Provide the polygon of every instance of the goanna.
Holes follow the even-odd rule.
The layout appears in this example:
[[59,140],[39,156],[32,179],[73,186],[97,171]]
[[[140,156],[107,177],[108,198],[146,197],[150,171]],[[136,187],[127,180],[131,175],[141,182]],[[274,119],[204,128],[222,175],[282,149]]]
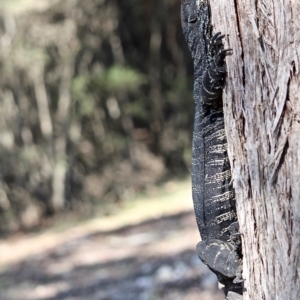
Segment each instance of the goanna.
[[194,90],[195,112],[192,157],[192,192],[196,219],[202,240],[197,246],[197,253],[201,260],[218,276],[218,280],[225,286],[224,291],[229,299],[241,299],[238,295],[242,294],[241,263],[241,243],[238,228],[236,209],[235,193],[232,185],[230,164],[227,151],[227,141],[225,133],[222,94],[226,73],[225,57],[231,51],[224,48],[222,40],[225,36],[220,33],[212,35],[210,6],[208,0],[181,0],[181,16],[183,32],[191,53],[194,63]]

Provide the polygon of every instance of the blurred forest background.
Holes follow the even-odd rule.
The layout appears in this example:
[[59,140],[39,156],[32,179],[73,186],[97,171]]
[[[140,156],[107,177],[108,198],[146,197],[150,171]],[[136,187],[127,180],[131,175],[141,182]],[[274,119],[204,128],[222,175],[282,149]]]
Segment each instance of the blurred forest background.
[[191,58],[182,34],[180,22],[180,0],[0,0],[0,254],[0,299],[5,300],[218,300],[225,298],[217,288],[216,278],[198,258],[194,250],[199,237],[192,207],[190,179],[186,180],[190,166],[192,128],[194,107],[192,98],[193,82]]
[[0,207],[1,234],[34,228],[55,216],[68,213],[88,216],[98,209],[105,215],[122,202],[170,178],[187,175],[189,171],[193,114],[192,85],[192,63],[180,28],[180,0],[38,0],[1,0],[0,9]]

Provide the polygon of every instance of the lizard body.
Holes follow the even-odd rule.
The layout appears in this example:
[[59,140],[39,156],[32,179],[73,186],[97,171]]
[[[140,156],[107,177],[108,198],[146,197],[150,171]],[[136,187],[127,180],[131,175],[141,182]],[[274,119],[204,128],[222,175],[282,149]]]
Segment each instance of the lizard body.
[[[222,94],[226,73],[225,57],[230,50],[224,48],[221,40],[225,37],[218,33],[212,36],[211,14],[208,0],[182,0],[181,11],[182,28],[194,62],[194,90],[195,112],[192,157],[192,189],[194,208],[198,227],[202,240],[197,246],[197,253],[201,260],[218,276],[218,280],[225,285],[225,294],[229,295],[233,289],[235,295],[240,295],[242,290],[241,267],[241,244],[238,229],[235,195],[232,184],[230,164],[227,151],[227,140],[225,132]],[[227,299],[239,299],[233,297]]]

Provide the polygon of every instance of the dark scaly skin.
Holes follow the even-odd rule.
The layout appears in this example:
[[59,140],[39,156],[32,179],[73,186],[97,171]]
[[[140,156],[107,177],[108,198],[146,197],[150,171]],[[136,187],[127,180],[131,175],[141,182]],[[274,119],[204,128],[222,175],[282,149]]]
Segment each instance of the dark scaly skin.
[[212,35],[210,7],[207,0],[182,0],[181,13],[183,32],[194,61],[194,87],[195,115],[193,141],[192,168],[192,192],[196,219],[202,240],[197,246],[197,252],[200,258],[218,277],[219,281],[225,285],[225,294],[232,290],[240,295],[242,290],[241,267],[241,245],[238,230],[235,195],[231,179],[230,164],[227,151],[227,141],[225,133],[222,94],[226,72],[225,58],[230,50],[224,48],[222,42],[223,36],[219,33]]
[[[231,177],[230,166],[227,151],[227,143],[224,126],[224,120],[222,102],[222,91],[224,78],[226,73],[224,64],[224,60],[227,50],[224,50],[221,42],[222,37],[219,33],[212,40],[211,33],[209,6],[202,4],[203,8],[200,17],[194,21],[183,24],[183,30],[194,60],[194,86],[195,116],[193,142],[192,177],[192,181],[193,197],[197,222],[201,236],[203,240],[212,239],[218,239],[226,241],[230,238],[230,234],[227,229],[233,222],[237,221],[235,205],[235,197],[231,182]],[[182,14],[184,21],[185,10],[194,15],[197,8],[193,3],[197,0],[183,1]],[[221,66],[215,67],[217,61]],[[211,85],[211,77],[215,78]],[[215,54],[219,49],[221,54]]]

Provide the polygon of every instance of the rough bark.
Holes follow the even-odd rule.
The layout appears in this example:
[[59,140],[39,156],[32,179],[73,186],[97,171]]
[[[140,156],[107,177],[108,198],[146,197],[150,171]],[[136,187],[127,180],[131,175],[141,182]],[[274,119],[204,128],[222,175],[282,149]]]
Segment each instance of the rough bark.
[[300,299],[299,262],[300,236],[300,107],[299,87],[300,83],[299,66],[300,36],[300,3],[295,0],[285,1],[221,0],[211,0],[214,30],[227,34],[227,46],[233,49],[233,55],[227,58],[228,76],[224,96],[225,124],[228,138],[229,150],[237,199],[238,216],[243,237],[244,265],[243,276],[245,280],[245,288],[244,299],[287,299],[292,300]]

